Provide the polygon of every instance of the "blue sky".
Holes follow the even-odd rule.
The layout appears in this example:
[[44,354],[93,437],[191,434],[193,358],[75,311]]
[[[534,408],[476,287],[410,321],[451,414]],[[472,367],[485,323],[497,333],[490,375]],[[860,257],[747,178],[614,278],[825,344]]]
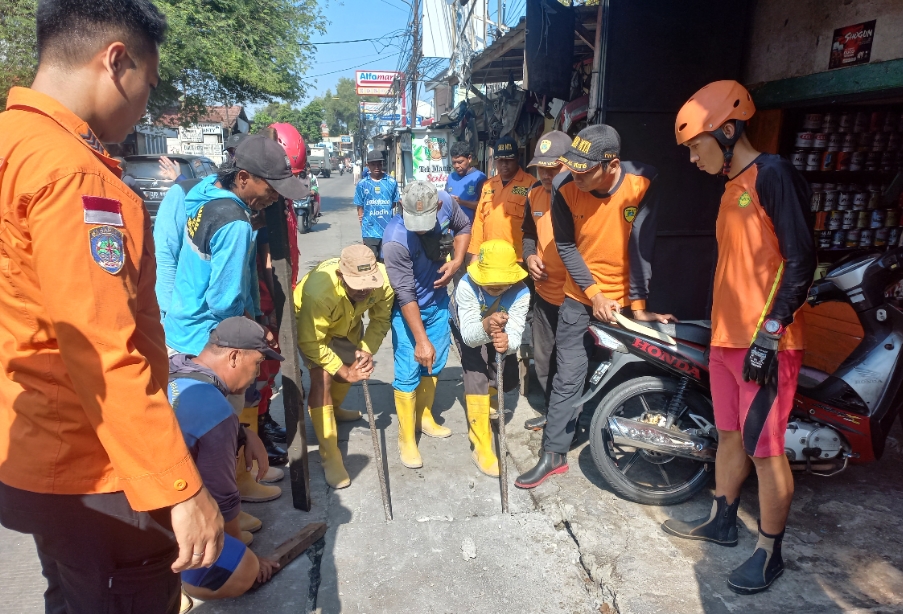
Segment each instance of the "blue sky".
[[[376,38],[393,33],[400,34],[409,23],[410,9],[402,0],[328,0],[324,5],[324,13],[329,22],[326,34],[314,37],[312,43]],[[310,91],[311,97],[322,95],[326,89],[333,89],[340,77],[354,78],[356,69],[397,70],[399,61],[398,53],[404,38],[393,38],[375,46],[371,42],[322,45],[318,46],[316,56],[305,79],[311,84]]]

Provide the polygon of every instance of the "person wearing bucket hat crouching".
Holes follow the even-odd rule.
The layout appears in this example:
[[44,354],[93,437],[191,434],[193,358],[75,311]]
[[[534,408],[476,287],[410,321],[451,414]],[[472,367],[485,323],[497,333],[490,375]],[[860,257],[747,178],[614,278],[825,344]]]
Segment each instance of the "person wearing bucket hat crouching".
[[[338,444],[336,423],[360,420],[361,412],[343,409],[341,405],[353,382],[369,379],[374,367],[373,359],[389,329],[394,293],[388,281],[384,265],[378,263],[372,250],[366,245],[357,244],[344,248],[340,257],[324,261],[302,278],[294,292],[299,347],[310,371],[311,385],[308,410],[318,439],[320,456],[328,485],[337,489],[349,486],[351,481],[344,467]],[[365,311],[370,319],[365,333],[362,320]]]
[[498,390],[492,385],[496,380],[496,354],[504,355],[503,365],[505,393],[518,387],[519,379],[516,355],[524,331],[531,295],[523,280],[528,274],[517,262],[516,252],[510,243],[500,240],[490,240],[482,244],[476,260],[470,264],[455,291],[453,334],[460,354],[463,372],[470,441],[473,447],[472,460],[481,472],[492,477],[499,477],[498,459],[493,451],[489,417],[492,397]]
[[[564,289],[567,273],[556,247],[550,214],[552,185],[554,178],[563,170],[563,164],[559,159],[569,148],[571,139],[565,132],[553,131],[542,136],[536,147],[533,159],[527,167],[537,167],[539,179],[529,191],[523,222],[523,255],[526,267],[535,285],[532,325],[533,358],[537,379],[544,393],[547,408],[550,397],[552,378],[556,369],[555,354],[556,349],[555,338],[559,309],[565,298]],[[546,425],[546,415],[544,414],[526,421],[525,428],[529,430],[540,430]]]
[[435,423],[431,412],[438,376],[447,360],[451,340],[447,286],[456,272],[462,265],[470,238],[471,225],[469,219],[447,193],[424,181],[416,181],[409,185],[402,198],[403,213],[390,221],[383,236],[383,255],[387,272],[395,297],[391,318],[395,376],[393,386],[399,425],[399,447],[402,464],[410,468],[422,467],[422,461],[416,442],[416,432],[420,431],[427,436],[445,438],[451,435],[450,430]]
[[559,310],[555,339],[557,369],[552,380],[552,389],[540,457],[535,467],[515,480],[517,488],[534,488],[552,475],[568,471],[567,454],[574,436],[581,407],[576,403],[583,392],[589,362],[587,329],[592,319],[605,322],[613,321],[613,312],[629,307],[635,320],[668,322],[674,317],[645,311],[651,274],[651,263],[655,234],[655,169],[647,165],[620,160],[620,137],[614,128],[603,124],[586,127],[576,136],[568,150],[560,159],[571,172],[559,174],[553,181],[551,199],[552,224],[557,249],[569,275],[564,286],[565,298]]

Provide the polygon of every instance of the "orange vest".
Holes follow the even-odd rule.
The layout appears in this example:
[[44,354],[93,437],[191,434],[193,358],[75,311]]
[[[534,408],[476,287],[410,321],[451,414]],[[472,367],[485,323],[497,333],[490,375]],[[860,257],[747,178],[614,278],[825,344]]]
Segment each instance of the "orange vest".
[[536,254],[543,262],[548,278],[542,281],[535,281],[535,289],[543,299],[554,305],[561,305],[565,299],[564,287],[567,277],[567,271],[559,255],[554,239],[553,229],[550,211],[551,207],[551,193],[539,185],[531,190],[529,194],[530,207],[537,233]]
[[518,260],[522,262],[522,248],[523,234],[522,227],[527,197],[532,185],[536,182],[536,178],[519,168],[513,179],[503,186],[499,175],[494,176],[485,182],[475,214],[468,253],[478,255],[482,242],[497,239],[507,241],[514,246]]
[[31,492],[71,495],[124,491],[132,508],[140,512],[174,505],[195,495],[203,485],[166,396],[169,366],[155,293],[155,260],[149,216],[140,199],[121,181],[117,160],[110,158],[88,125],[56,100],[27,88],[12,88],[6,110],[0,117],[0,348],[0,482]]

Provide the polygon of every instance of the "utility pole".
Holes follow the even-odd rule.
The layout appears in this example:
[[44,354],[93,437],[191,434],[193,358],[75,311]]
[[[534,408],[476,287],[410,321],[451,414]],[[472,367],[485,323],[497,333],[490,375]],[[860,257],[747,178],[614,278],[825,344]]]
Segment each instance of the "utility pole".
[[417,113],[417,93],[419,82],[419,75],[417,70],[421,52],[420,21],[420,0],[413,0],[413,38],[411,67],[409,71],[409,79],[411,86],[411,128],[416,127]]

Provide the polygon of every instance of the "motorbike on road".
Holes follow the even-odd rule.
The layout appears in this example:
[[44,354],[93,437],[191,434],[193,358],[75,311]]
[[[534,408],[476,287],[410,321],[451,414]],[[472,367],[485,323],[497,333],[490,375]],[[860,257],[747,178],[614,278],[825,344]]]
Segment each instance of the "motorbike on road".
[[[665,335],[646,335],[612,324],[593,322],[588,329],[601,353],[591,367],[588,392],[577,402],[581,404],[602,396],[592,418],[589,438],[593,461],[608,484],[621,497],[641,504],[670,505],[685,501],[704,488],[712,475],[718,442],[711,397],[707,352],[711,337],[710,321],[690,321],[667,324],[641,322]],[[792,469],[829,477],[843,471],[849,463],[868,463],[882,457],[888,433],[903,404],[903,367],[900,357],[903,346],[903,247],[883,253],[855,253],[838,262],[809,290],[808,303],[813,306],[830,301],[844,301],[854,309],[864,332],[861,342],[832,374],[803,365],[785,437],[785,451]]]
[[293,201],[293,206],[298,219],[298,233],[303,234],[308,233],[319,218],[321,214],[320,203],[320,196],[316,178],[311,176],[311,190],[308,198]]

